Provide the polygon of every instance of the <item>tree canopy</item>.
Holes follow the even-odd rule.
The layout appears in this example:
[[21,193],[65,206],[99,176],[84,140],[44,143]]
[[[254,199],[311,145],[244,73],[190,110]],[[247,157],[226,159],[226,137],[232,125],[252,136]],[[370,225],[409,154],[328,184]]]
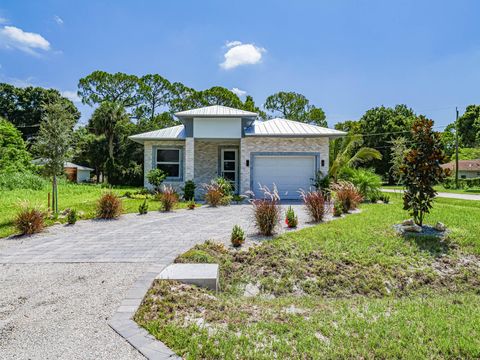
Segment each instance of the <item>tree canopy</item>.
[[44,105],[60,103],[72,117],[75,123],[80,119],[80,113],[72,101],[62,96],[58,90],[52,89],[46,89],[39,87],[33,87],[31,86],[23,88],[4,83],[0,83],[0,116],[10,121],[15,127],[21,131],[24,140],[34,138],[38,133],[42,117],[44,113]]
[[12,123],[0,117],[0,172],[24,172],[32,169],[31,160],[31,155],[27,150],[20,131],[16,129]]
[[468,105],[465,112],[458,120],[458,126],[460,145],[463,147],[476,147],[480,146],[480,105]]

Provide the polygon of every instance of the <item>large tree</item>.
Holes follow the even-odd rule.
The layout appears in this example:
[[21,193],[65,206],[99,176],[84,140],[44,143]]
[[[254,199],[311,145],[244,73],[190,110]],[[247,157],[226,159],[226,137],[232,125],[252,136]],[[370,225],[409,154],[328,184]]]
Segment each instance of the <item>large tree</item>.
[[460,143],[462,147],[475,147],[480,146],[480,105],[468,105],[465,112],[458,120],[458,125],[459,137]]
[[138,89],[139,85],[139,80],[137,76],[118,72],[113,74],[102,71],[94,71],[89,75],[79,80],[78,87],[78,94],[81,98],[83,103],[91,106],[100,104],[106,102],[118,103],[127,108],[133,107],[138,105],[139,101]]
[[107,149],[105,149],[108,154],[108,161],[106,166],[107,178],[111,176],[115,165],[114,152],[114,141],[116,133],[119,127],[131,122],[123,105],[119,103],[104,101],[100,105],[94,112],[89,122],[89,127],[93,130],[96,135],[104,135],[107,143]]
[[415,118],[413,110],[404,105],[397,105],[393,108],[383,106],[372,108],[365,113],[360,120],[359,132],[364,136],[364,145],[368,147],[377,149],[382,154],[382,160],[374,160],[368,164],[374,167],[377,173],[388,178],[391,182],[394,179],[389,176],[389,172],[391,161],[391,145],[393,140],[399,137],[405,137],[409,141],[411,136],[410,133],[411,126]]
[[135,113],[137,118],[149,117],[149,119],[153,119],[157,114],[157,110],[166,107],[171,101],[173,93],[172,85],[168,80],[157,74],[150,74],[143,76],[139,79],[138,94],[139,105],[137,107]]
[[46,161],[45,166],[45,170],[48,175],[52,177],[52,208],[55,213],[58,213],[58,202],[57,179],[57,175],[62,174],[68,151],[70,147],[72,131],[74,125],[76,121],[64,103],[60,103],[49,104],[45,105],[39,132],[37,139],[34,145],[37,154]]
[[0,173],[11,172],[23,172],[31,170],[32,167],[31,162],[31,155],[26,149],[26,145],[22,138],[21,132],[15,128],[15,126],[10,122],[0,117]]
[[62,96],[59,91],[52,89],[46,89],[39,87],[33,87],[31,86],[23,88],[4,83],[0,83],[0,115],[15,125],[22,133],[22,135],[25,140],[34,138],[38,132],[44,111],[43,105],[47,105],[57,103],[61,103],[65,109],[74,119],[76,123],[80,117],[80,113],[72,101]]
[[327,125],[325,118],[325,115],[322,109],[310,104],[309,100],[304,95],[294,92],[285,92],[281,91],[267,97],[264,108],[272,113],[272,116],[280,116],[287,119],[310,123],[314,123],[317,125],[326,127]]

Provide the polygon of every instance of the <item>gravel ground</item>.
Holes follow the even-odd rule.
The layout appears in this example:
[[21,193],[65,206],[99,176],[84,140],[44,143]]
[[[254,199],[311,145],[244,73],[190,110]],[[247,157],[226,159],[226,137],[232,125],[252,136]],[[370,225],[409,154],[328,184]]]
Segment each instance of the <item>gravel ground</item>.
[[116,310],[128,290],[139,276],[148,269],[149,264],[98,264],[0,264],[0,359],[144,359],[142,356],[108,326],[106,321]]

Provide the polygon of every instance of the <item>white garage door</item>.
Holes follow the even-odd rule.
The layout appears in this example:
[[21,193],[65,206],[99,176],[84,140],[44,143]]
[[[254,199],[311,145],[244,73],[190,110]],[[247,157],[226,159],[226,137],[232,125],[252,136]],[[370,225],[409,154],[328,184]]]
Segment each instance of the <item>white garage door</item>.
[[262,198],[263,194],[259,189],[259,184],[264,185],[272,189],[275,183],[281,199],[299,199],[299,189],[309,190],[312,184],[312,180],[315,175],[315,156],[269,156],[257,155],[254,157],[253,168],[252,190],[257,198]]

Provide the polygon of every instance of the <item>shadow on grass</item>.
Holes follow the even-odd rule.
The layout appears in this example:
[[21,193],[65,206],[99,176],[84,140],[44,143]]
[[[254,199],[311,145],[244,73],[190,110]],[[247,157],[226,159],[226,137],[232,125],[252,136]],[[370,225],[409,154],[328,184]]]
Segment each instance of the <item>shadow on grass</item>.
[[408,241],[416,246],[419,250],[430,253],[430,255],[436,258],[444,255],[449,254],[453,247],[447,238],[443,238],[436,236],[431,235],[409,234],[403,234],[402,237]]

